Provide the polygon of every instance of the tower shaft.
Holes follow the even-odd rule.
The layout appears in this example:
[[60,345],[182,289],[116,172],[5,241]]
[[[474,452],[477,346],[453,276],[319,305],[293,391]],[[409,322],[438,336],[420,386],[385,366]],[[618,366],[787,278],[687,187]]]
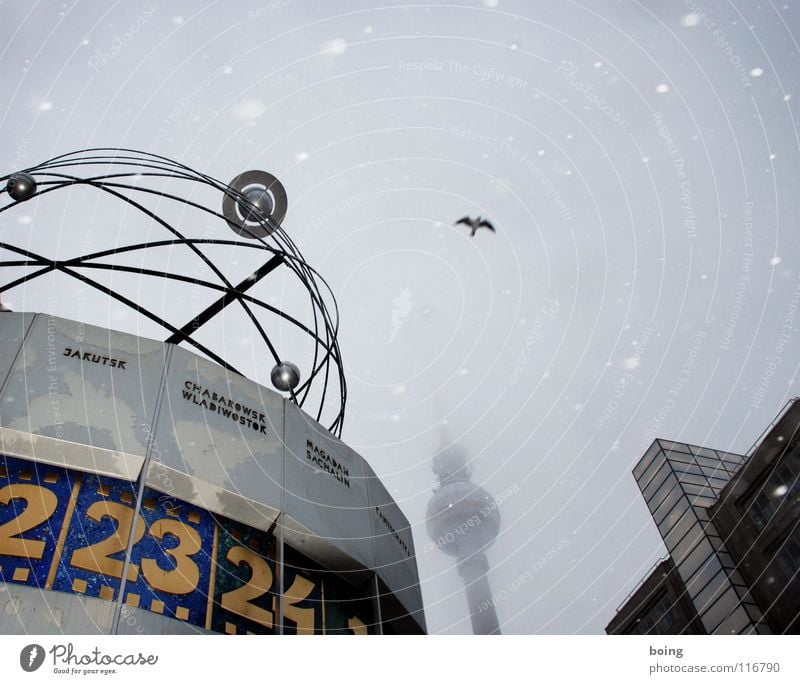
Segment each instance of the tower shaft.
[[497,634],[501,633],[487,575],[489,566],[485,553],[478,553],[458,560],[458,571],[464,581],[473,632],[475,634]]

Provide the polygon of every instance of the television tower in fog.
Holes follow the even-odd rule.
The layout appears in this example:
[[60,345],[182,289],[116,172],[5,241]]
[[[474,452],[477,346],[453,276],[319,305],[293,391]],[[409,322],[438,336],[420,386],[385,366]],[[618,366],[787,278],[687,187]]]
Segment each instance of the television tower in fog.
[[459,573],[464,581],[471,621],[474,634],[501,634],[487,576],[489,567],[485,551],[496,539],[500,525],[500,515],[495,501],[488,492],[471,481],[472,469],[463,451],[454,444],[443,448],[432,460],[432,465],[438,484],[427,506],[427,531],[434,543],[445,553],[456,558]]

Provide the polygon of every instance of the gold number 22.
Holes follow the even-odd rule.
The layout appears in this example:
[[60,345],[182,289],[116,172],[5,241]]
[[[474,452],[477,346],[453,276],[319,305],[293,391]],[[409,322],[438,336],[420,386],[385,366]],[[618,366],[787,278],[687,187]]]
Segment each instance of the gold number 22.
[[7,555],[35,559],[39,559],[43,557],[46,545],[46,541],[22,539],[17,536],[36,527],[51,517],[58,505],[58,500],[55,494],[48,489],[30,484],[11,484],[0,489],[0,503],[8,504],[14,499],[22,499],[26,501],[26,508],[12,520],[0,525],[0,555]]

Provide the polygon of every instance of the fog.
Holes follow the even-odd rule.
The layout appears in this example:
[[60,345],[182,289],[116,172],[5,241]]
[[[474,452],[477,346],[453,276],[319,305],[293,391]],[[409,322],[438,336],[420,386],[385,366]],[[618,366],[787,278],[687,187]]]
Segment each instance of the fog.
[[[435,483],[429,460],[442,447],[456,442],[472,459],[475,480],[500,502],[501,532],[488,554],[496,610],[504,633],[599,634],[637,583],[666,552],[629,471],[656,436],[744,454],[797,388],[797,304],[800,297],[797,226],[800,140],[794,114],[800,95],[797,38],[800,2],[493,0],[405,5],[376,1],[148,2],[3,3],[0,7],[3,174],[82,147],[124,147],[156,152],[226,181],[247,169],[265,169],[282,180],[290,199],[283,227],[329,284],[340,306],[340,344],[349,386],[343,439],[370,461],[413,525],[429,632],[470,633],[462,582],[451,560],[432,545],[425,530],[425,509]],[[119,216],[66,189],[0,215],[2,238],[74,253],[100,244]],[[106,326],[158,337],[158,329],[98,297],[76,312],[72,291],[49,286],[3,293],[15,310],[54,310]],[[292,295],[264,280],[252,292],[278,306],[295,306]],[[181,307],[180,292],[146,291],[133,278],[119,287]],[[232,355],[252,331],[232,321],[220,341]],[[473,238],[458,218],[480,215],[492,221],[497,233],[481,228]],[[125,231],[137,231],[136,219],[125,216]]]

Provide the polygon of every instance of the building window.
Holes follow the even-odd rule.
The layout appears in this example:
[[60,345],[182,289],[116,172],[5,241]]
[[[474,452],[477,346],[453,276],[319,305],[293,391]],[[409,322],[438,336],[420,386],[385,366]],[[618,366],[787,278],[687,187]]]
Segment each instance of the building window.
[[776,509],[770,497],[762,491],[755,496],[750,505],[750,514],[758,529],[763,529],[768,523],[774,514]]
[[772,494],[777,497],[792,498],[796,493],[800,492],[800,479],[784,461],[778,465],[774,470],[769,479],[770,483],[775,485]]
[[678,621],[678,614],[675,603],[672,600],[666,593],[662,593],[659,599],[654,603],[640,615],[630,629],[628,633],[635,634],[667,634]]
[[795,445],[790,453],[788,460],[792,463],[794,468],[800,473],[800,445]]
[[790,537],[778,550],[775,557],[778,566],[787,582],[792,580],[795,576],[800,568],[800,541],[794,537]]
[[744,500],[743,507],[749,514],[758,529],[762,529],[768,524],[784,501],[787,507],[800,492],[800,476],[784,461],[777,464],[769,473],[765,480],[758,486]]

